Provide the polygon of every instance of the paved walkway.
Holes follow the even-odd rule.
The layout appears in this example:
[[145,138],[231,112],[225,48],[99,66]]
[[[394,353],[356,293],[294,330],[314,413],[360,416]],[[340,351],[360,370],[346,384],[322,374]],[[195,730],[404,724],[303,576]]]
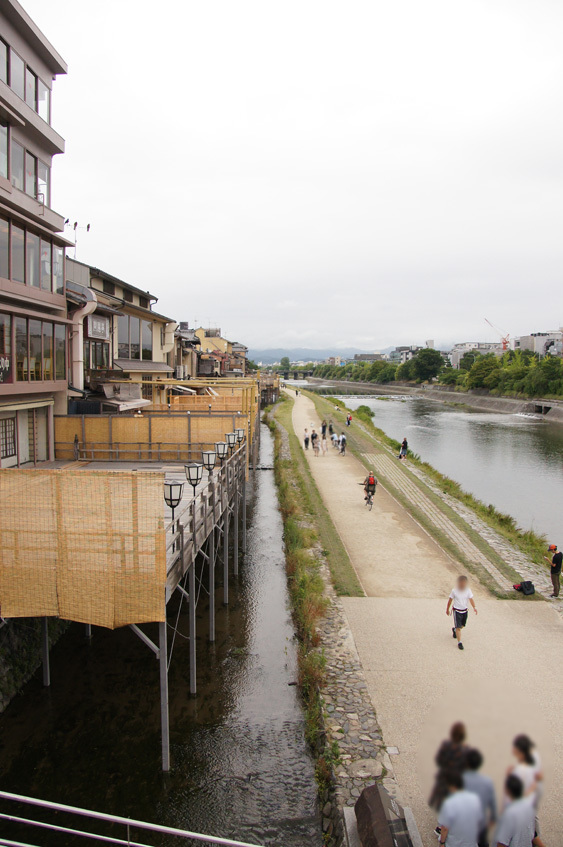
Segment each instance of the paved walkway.
[[[546,764],[546,790],[540,816],[548,845],[559,844],[563,821],[558,788],[563,780],[563,744],[555,727],[563,697],[563,675],[559,673],[556,655],[563,636],[563,623],[550,603],[498,600],[477,583],[472,584],[480,616],[471,618],[465,639],[466,651],[457,651],[444,613],[447,597],[460,568],[380,485],[372,513],[365,509],[361,484],[367,468],[351,454],[341,458],[331,446],[327,455],[316,458],[310,450],[307,460],[367,597],[342,599],[387,746],[398,748],[399,754],[391,758],[405,804],[412,807],[425,845],[435,845],[434,816],[425,803],[431,786],[433,753],[455,719],[466,720],[471,742],[481,747],[486,757],[486,770],[495,778],[499,790],[506,767],[510,762],[510,739],[518,732],[528,732],[537,742]],[[302,395],[295,401],[293,424],[300,438],[305,427],[320,427],[314,404]],[[378,451],[368,460],[376,464],[388,458],[393,470],[385,462],[385,474],[396,474],[392,459]],[[396,481],[407,488],[413,484],[406,476]],[[499,586],[505,577],[499,573]]]

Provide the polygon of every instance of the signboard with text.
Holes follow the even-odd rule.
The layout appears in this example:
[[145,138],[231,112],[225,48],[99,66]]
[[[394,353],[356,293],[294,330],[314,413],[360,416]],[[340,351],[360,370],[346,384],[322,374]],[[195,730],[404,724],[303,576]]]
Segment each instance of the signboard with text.
[[110,318],[94,314],[88,316],[88,337],[90,338],[108,341],[110,340],[110,330],[109,319]]

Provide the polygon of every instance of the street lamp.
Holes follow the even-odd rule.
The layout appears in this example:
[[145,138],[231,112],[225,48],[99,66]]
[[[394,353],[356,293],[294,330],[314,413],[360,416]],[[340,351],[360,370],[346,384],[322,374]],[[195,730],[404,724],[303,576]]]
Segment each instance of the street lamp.
[[228,444],[225,442],[216,442],[215,446],[217,454],[222,466],[224,460],[227,456],[228,450]]
[[217,452],[213,450],[206,451],[202,451],[202,461],[204,466],[206,470],[208,470],[210,476],[211,476],[216,463],[217,456]]
[[245,430],[241,428],[239,428],[235,430],[236,435],[239,445],[244,440],[245,436]]
[[203,474],[203,464],[199,463],[192,463],[185,466],[185,471],[188,482],[192,486],[194,495],[195,496],[197,486],[201,482]]
[[232,454],[234,448],[236,443],[237,437],[236,432],[229,432],[231,433],[226,433],[226,440],[228,447]]
[[[173,538],[175,535],[175,511],[182,499],[184,486],[184,483],[180,481],[172,479],[164,480],[164,497],[166,505],[168,505],[172,512],[172,530]],[[174,540],[172,547],[172,553],[174,553],[176,545]]]

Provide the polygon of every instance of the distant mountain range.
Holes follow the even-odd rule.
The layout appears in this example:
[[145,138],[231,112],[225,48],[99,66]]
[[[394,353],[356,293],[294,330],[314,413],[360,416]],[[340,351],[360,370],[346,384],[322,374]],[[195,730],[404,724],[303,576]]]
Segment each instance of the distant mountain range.
[[[272,364],[280,361],[282,357],[287,356],[291,362],[300,361],[306,361],[304,362],[323,360],[334,356],[338,356],[342,358],[350,358],[357,354],[369,352],[358,348],[326,349],[300,348],[270,348],[268,349],[249,349],[248,356],[251,360],[265,364]],[[388,352],[383,350],[379,352]]]

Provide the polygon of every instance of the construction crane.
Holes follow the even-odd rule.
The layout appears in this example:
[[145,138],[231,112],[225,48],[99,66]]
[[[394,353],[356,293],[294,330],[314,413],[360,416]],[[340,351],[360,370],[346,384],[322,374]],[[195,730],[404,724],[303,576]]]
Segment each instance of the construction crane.
[[499,334],[501,338],[501,342],[503,351],[508,350],[509,346],[510,337],[509,333],[503,333],[499,328],[494,325],[485,317],[485,322]]

